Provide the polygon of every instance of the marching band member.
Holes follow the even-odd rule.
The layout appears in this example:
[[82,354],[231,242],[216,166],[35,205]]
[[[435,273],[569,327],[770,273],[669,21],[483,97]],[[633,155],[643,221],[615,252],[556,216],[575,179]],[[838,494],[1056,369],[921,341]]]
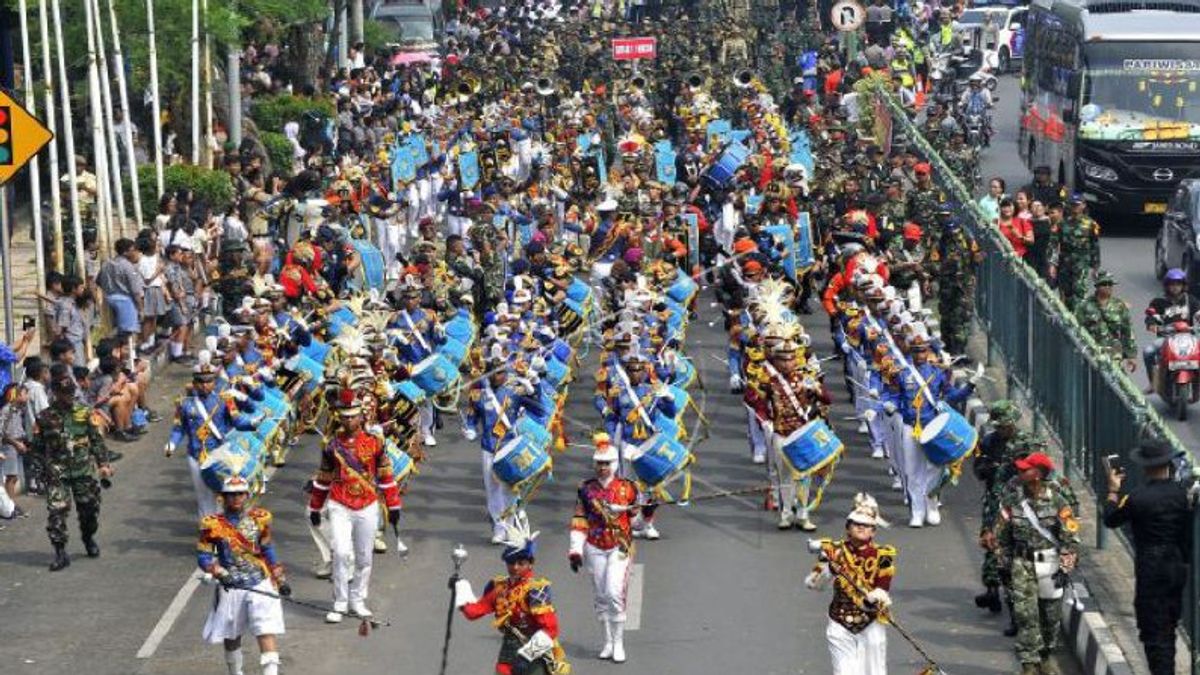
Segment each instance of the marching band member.
[[573,573],[585,565],[591,573],[595,612],[604,629],[604,644],[598,656],[619,663],[626,661],[623,639],[626,617],[625,604],[628,573],[634,554],[630,514],[638,509],[639,491],[634,482],[617,476],[618,453],[606,433],[597,433],[593,438],[596,448],[593,457],[596,476],[581,483],[578,489],[575,513],[570,525],[570,548],[568,557]]
[[341,430],[322,450],[320,464],[314,479],[309,505],[309,520],[314,527],[320,527],[322,510],[328,501],[333,562],[333,610],[326,615],[326,623],[339,623],[348,610],[361,618],[373,616],[366,603],[372,566],[373,546],[379,515],[377,490],[382,493],[390,524],[397,525],[400,515],[400,498],[391,463],[380,437],[367,434],[363,429],[362,407],[353,390],[346,389],[340,393],[337,410]]
[[262,507],[245,508],[250,486],[242,477],[225,478],[221,493],[222,511],[202,516],[197,551],[198,567],[220,584],[203,630],[203,637],[208,644],[223,644],[228,675],[243,675],[242,635],[248,630],[257,638],[263,675],[277,675],[280,662],[276,638],[285,632],[280,596],[288,598],[291,594],[283,566],[275,551],[272,534],[272,514]]
[[493,625],[502,632],[502,643],[494,672],[498,675],[553,675],[569,672],[562,649],[558,642],[559,630],[558,618],[552,600],[550,580],[534,575],[537,532],[530,533],[527,521],[519,518],[505,524],[503,560],[508,574],[496,576],[487,583],[481,597],[476,598],[468,579],[460,579],[455,586],[455,605],[467,619],[473,621],[488,615],[497,617]]
[[842,540],[820,540],[820,561],[804,581],[809,589],[819,590],[827,580],[833,579],[834,591],[828,614],[830,619],[826,631],[834,675],[885,675],[887,671],[886,630],[883,623],[892,604],[890,590],[896,567],[897,550],[893,546],[878,544],[874,538],[877,527],[887,527],[872,496],[859,493],[854,500],[854,508],[847,517],[845,529],[846,535]]

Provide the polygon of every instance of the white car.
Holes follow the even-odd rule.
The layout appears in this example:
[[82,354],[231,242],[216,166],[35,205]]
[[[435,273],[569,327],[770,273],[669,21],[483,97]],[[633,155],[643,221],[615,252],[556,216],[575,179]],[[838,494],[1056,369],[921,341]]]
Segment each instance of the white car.
[[1023,50],[1017,38],[1021,31],[1027,10],[1025,7],[990,6],[978,7],[979,6],[964,11],[957,20],[963,28],[972,28],[983,25],[986,16],[991,15],[998,29],[998,42],[993,45],[978,45],[985,53],[993,50],[997,53],[999,70],[1002,74],[1012,69],[1014,63],[1021,59]]

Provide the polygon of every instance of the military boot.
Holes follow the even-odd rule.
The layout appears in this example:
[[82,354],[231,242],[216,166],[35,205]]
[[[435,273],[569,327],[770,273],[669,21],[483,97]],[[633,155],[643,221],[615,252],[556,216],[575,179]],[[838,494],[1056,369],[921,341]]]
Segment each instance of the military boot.
[[1061,675],[1061,672],[1052,656],[1046,656],[1041,660],[1040,667],[1040,671],[1041,675]]
[[1002,611],[1002,602],[999,593],[998,586],[987,586],[986,592],[975,596],[974,601],[978,608],[986,608],[992,613],[998,613]]
[[65,544],[55,544],[54,547],[54,559],[49,568],[50,572],[55,572],[61,570],[70,565],[70,560],[65,548]]
[[100,549],[93,537],[89,536],[82,539],[88,558],[97,558],[100,554]]
[[1010,623],[1003,631],[1004,636],[1009,637],[1015,637],[1019,631],[1015,620],[1014,605],[1012,601],[1008,600],[1006,604],[1009,612]]
[[1023,662],[1021,665],[1020,675],[1041,675],[1039,663],[1035,662]]

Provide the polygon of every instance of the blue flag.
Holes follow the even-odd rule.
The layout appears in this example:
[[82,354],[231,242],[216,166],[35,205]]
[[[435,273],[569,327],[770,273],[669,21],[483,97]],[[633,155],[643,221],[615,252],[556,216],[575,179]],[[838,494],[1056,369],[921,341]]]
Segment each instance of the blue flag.
[[413,134],[408,137],[408,144],[412,151],[416,165],[419,167],[429,164],[430,158],[425,137],[421,134]]
[[458,158],[458,165],[460,181],[460,188],[464,190],[472,190],[478,185],[480,178],[480,168],[477,150],[473,149],[467,150],[460,150]]
[[810,213],[801,211],[798,216],[796,231],[797,231],[795,251],[795,267],[802,272],[815,265],[815,258]]
[[722,119],[710,121],[706,130],[706,139],[707,147],[710,151],[723,145],[730,139],[730,135],[732,131],[732,126],[730,121]]
[[670,142],[666,140],[662,140],[655,144],[656,173],[656,177],[659,182],[669,186],[674,185],[677,179],[676,172],[676,154]]
[[801,164],[805,169],[805,176],[810,179],[814,178],[815,164],[811,147],[811,141],[806,130],[794,129],[789,135],[790,149],[789,164]]
[[416,177],[417,165],[412,154],[412,149],[409,145],[398,144],[392,147],[392,157],[391,168],[394,190],[400,191],[400,183],[412,182]]

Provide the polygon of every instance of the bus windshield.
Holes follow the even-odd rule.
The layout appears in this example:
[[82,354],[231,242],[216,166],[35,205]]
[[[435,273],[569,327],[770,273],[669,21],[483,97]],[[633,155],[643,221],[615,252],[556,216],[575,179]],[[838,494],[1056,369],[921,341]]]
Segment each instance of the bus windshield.
[[1200,43],[1090,43],[1083,48],[1088,67],[1083,94],[1083,106],[1080,110],[1080,132],[1081,136],[1106,140],[1143,140],[1200,139]]

